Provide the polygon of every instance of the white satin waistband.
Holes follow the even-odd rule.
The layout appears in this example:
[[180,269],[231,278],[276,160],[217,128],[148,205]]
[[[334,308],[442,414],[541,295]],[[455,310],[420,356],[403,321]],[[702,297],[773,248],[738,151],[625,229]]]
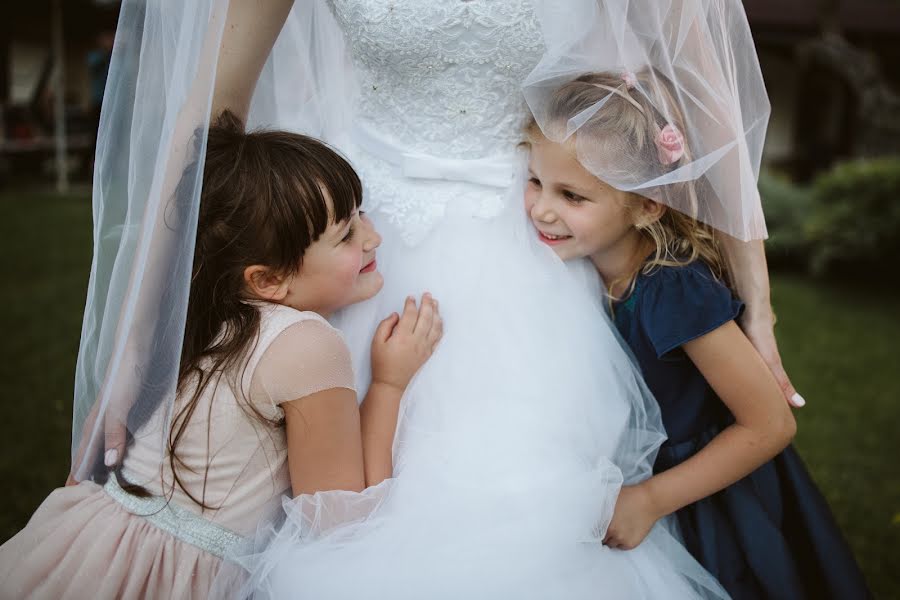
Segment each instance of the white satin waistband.
[[491,187],[506,188],[512,183],[516,172],[517,162],[515,153],[472,159],[461,159],[435,156],[405,149],[371,127],[364,124],[357,123],[353,128],[352,139],[358,146],[367,152],[398,167],[404,176],[412,178],[467,182]]

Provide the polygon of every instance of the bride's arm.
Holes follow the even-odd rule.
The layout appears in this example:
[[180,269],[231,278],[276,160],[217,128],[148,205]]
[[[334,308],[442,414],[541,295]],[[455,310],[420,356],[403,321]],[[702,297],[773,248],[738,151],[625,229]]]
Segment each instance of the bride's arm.
[[213,119],[224,110],[230,110],[243,121],[247,119],[253,92],[263,67],[292,8],[294,0],[231,0],[219,52],[211,114]]
[[774,333],[775,317],[771,307],[769,279],[763,242],[759,240],[745,242],[721,233],[719,238],[733,283],[739,297],[746,303],[746,309],[740,320],[743,330],[774,375],[785,397],[792,406],[799,407],[806,403],[792,385],[783,367]]
[[[183,104],[179,109],[164,170],[162,189],[157,194],[164,200],[157,203],[147,202],[147,213],[143,221],[153,224],[145,232],[153,241],[153,251],[145,258],[142,283],[128,286],[138,299],[132,320],[123,320],[121,337],[124,341],[115,351],[122,356],[120,364],[141,366],[153,359],[148,357],[153,350],[148,340],[153,340],[157,325],[159,297],[165,286],[158,282],[169,276],[174,253],[178,251],[177,240],[165,216],[187,165],[194,159],[192,135],[198,124],[204,122],[209,89],[213,87],[212,119],[227,108],[246,121],[253,92],[265,62],[293,6],[293,0],[231,0],[219,42],[216,27],[211,25],[204,33],[204,44],[196,59],[200,68]],[[98,452],[104,451],[104,465],[112,468],[122,461],[125,449],[127,416],[135,400],[135,391],[141,388],[140,374],[147,369],[123,367],[108,375],[103,384],[105,401],[96,400],[83,427],[67,486],[86,478]],[[211,23],[216,20],[213,12]]]

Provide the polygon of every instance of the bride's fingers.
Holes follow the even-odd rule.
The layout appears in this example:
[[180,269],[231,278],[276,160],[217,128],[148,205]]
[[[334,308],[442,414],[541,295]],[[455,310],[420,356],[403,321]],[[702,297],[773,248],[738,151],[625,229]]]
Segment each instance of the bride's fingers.
[[108,468],[113,468],[119,465],[124,456],[127,432],[127,426],[123,421],[110,414],[105,417],[104,428],[104,440],[105,444],[104,455],[104,465]]

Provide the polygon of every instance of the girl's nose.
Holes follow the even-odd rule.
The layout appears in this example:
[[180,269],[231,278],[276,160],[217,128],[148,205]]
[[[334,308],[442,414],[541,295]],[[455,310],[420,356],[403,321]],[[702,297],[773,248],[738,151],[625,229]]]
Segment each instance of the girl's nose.
[[363,250],[366,252],[370,252],[378,248],[382,242],[382,238],[378,232],[376,231],[372,222],[366,215],[361,220],[364,227],[365,236],[363,246]]
[[555,221],[556,217],[549,202],[543,198],[543,194],[540,194],[535,200],[530,212],[533,219],[549,224]]

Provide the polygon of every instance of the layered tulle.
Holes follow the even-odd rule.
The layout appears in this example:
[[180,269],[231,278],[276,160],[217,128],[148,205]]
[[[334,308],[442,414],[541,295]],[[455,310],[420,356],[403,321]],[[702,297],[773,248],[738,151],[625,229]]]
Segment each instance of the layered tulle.
[[[718,586],[661,524],[636,551],[622,552],[601,545],[621,485],[648,477],[662,434],[657,408],[608,322],[596,274],[587,264],[566,265],[537,240],[521,209],[521,186],[511,186],[504,210],[492,219],[473,217],[465,206],[453,205],[427,239],[413,248],[405,246],[376,208],[371,215],[385,235],[378,259],[387,284],[377,299],[349,309],[337,319],[353,349],[363,348],[379,318],[397,308],[408,293],[429,290],[439,300],[447,331],[436,354],[415,378],[403,400],[396,438],[394,478],[362,493],[326,492],[285,501],[284,522],[261,527],[257,552],[239,557],[251,578],[243,591],[270,598],[549,598],[673,598],[715,595]],[[415,193],[416,184],[397,178],[397,193]],[[357,153],[357,164],[369,160]],[[367,364],[360,352],[356,364]]]

